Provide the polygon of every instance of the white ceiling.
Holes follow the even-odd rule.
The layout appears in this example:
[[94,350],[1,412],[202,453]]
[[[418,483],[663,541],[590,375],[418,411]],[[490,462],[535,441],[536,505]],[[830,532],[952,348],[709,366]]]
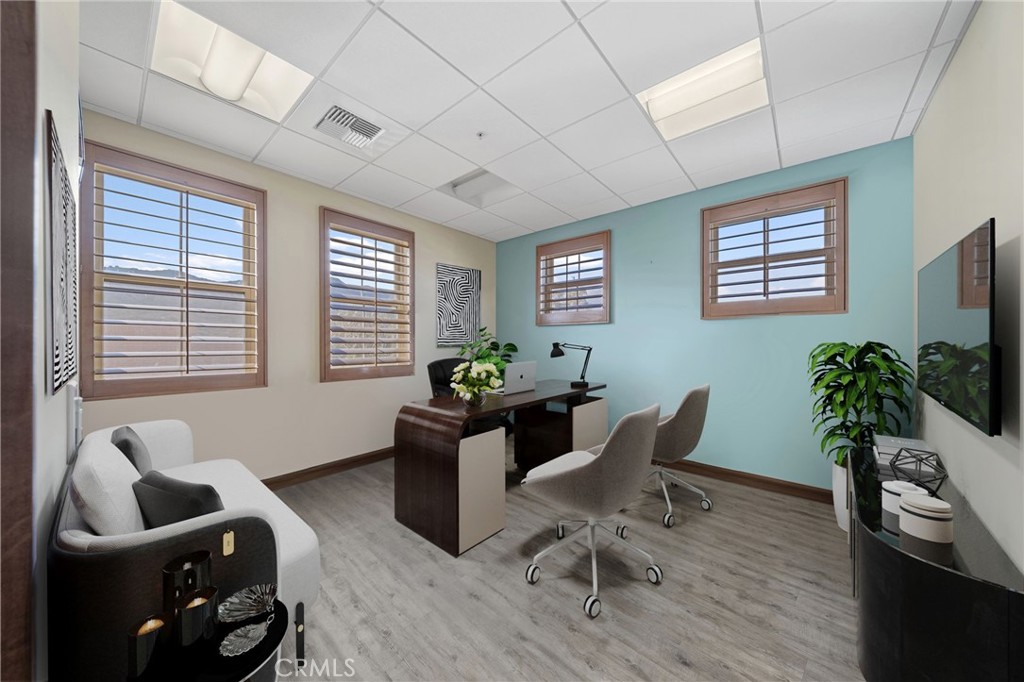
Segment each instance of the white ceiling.
[[[729,2],[602,2],[401,1],[291,2],[186,0],[181,3],[314,75],[314,82],[280,125],[148,70],[159,3],[149,0],[126,3],[89,0],[81,4],[81,97],[85,107],[495,241],[911,135],[973,12],[973,0],[915,0],[904,2],[741,0]],[[763,44],[770,106],[665,143],[633,94],[758,36]],[[385,135],[362,151],[313,130],[322,115],[334,103],[386,128]],[[520,194],[481,209],[436,189],[481,167],[522,189]]]

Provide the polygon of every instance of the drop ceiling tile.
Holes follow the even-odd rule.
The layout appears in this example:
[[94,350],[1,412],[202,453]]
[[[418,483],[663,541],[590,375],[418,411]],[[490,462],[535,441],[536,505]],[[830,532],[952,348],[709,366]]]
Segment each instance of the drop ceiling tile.
[[578,220],[582,220],[611,213],[623,209],[630,207],[627,203],[617,196],[613,195],[604,199],[582,206],[576,208],[570,211],[571,215]]
[[754,0],[736,0],[729,2],[608,2],[587,16],[582,23],[630,90],[636,93],[753,39],[760,34]]
[[261,0],[257,3],[246,3],[204,0],[184,0],[180,3],[198,13],[314,76],[318,76],[373,8],[367,2],[289,2]]
[[138,66],[147,66],[149,39],[152,32],[153,20],[158,3],[148,0],[140,0],[136,2],[109,1],[81,2],[79,6],[79,42],[100,51]]
[[478,167],[474,164],[439,145],[418,135],[414,134],[408,137],[378,159],[374,164],[430,187],[438,187],[464,175]]
[[487,84],[486,89],[512,111],[545,136],[623,98],[627,94],[600,55],[578,27],[573,26],[563,32]]
[[860,2],[853,0],[840,0],[765,35],[772,90],[775,102],[781,102],[830,84],[924,51],[928,48],[943,8],[942,2]]
[[484,238],[494,242],[498,242],[523,236],[531,233],[531,230],[525,228],[517,225],[514,225],[509,227],[503,228],[494,232],[483,235]]
[[906,106],[907,110],[923,109],[936,85],[949,58],[955,43],[950,42],[931,49],[926,58],[910,98]]
[[701,172],[742,160],[749,153],[760,154],[775,151],[777,146],[773,117],[770,108],[764,108],[740,117],[668,142],[668,147],[688,173]]
[[246,159],[252,159],[278,127],[265,119],[154,73],[150,73],[147,80],[142,116],[143,126],[192,141]]
[[366,165],[366,161],[347,154],[298,134],[282,127],[274,136],[256,158],[256,163],[270,167],[332,188],[349,176]]
[[[410,130],[392,119],[355,100],[351,97],[319,81],[315,81],[312,87],[299,104],[283,122],[285,127],[313,139],[350,154],[369,160],[376,159],[410,134]],[[314,128],[332,106],[338,106],[385,129],[378,139],[366,147],[359,148],[327,135]]]
[[515,225],[509,221],[482,210],[478,210],[471,213],[445,222],[445,224],[459,230],[477,235],[481,235],[493,232],[497,230],[509,227]]
[[532,230],[541,230],[573,221],[572,217],[529,194],[522,194],[489,207],[488,211]]
[[953,0],[950,4],[933,44],[939,45],[958,38],[962,32],[969,18],[974,7],[977,3],[972,0]]
[[558,2],[395,2],[389,1],[384,6],[384,11],[407,28],[465,74],[478,83],[484,83],[527,54],[573,21],[573,16]]
[[386,170],[369,164],[354,174],[337,186],[338,190],[356,195],[382,205],[392,207],[402,204],[430,190],[426,187]]
[[675,158],[664,146],[659,146],[595,169],[591,173],[614,192],[620,194],[678,179],[683,177],[683,173]]
[[143,75],[144,70],[84,45],[79,45],[79,79],[80,97],[84,105],[134,123],[138,117]]
[[485,92],[478,90],[420,130],[423,135],[480,165],[484,165],[537,139],[538,135]]
[[661,139],[635,101],[631,97],[552,135],[548,138],[572,159],[588,170],[650,148],[661,143]]
[[533,195],[559,209],[571,214],[572,210],[614,196],[611,191],[587,173],[580,174],[534,191]]
[[569,0],[567,4],[575,16],[579,18],[582,18],[600,6],[604,0]]
[[692,173],[691,177],[695,185],[701,189],[779,169],[780,165],[777,150],[773,150],[769,153],[764,152],[750,155],[735,162],[699,173]]
[[693,191],[695,187],[686,177],[622,194],[622,198],[632,206],[636,206]]
[[791,166],[892,140],[899,116],[892,116],[883,119],[859,125],[850,129],[788,147],[784,147],[780,150],[784,166]]
[[787,147],[852,128],[867,120],[875,120],[900,115],[925,55],[919,54],[868,73],[860,75],[782,103],[775,107],[780,147]]
[[898,139],[912,135],[915,127],[921,116],[922,110],[905,112],[900,120],[892,139]]
[[358,100],[413,129],[419,128],[475,89],[472,83],[382,13],[377,12],[367,22],[324,75],[323,80]]
[[443,223],[478,210],[473,206],[465,203],[446,194],[435,190],[419,196],[399,206],[398,209],[437,223]]
[[488,164],[487,170],[527,191],[531,191],[539,187],[545,186],[580,173],[582,169],[547,140],[541,139]]
[[759,4],[761,12],[763,29],[766,32],[771,31],[812,11],[829,4],[830,0],[823,2],[803,0],[790,1],[786,0],[760,0]]

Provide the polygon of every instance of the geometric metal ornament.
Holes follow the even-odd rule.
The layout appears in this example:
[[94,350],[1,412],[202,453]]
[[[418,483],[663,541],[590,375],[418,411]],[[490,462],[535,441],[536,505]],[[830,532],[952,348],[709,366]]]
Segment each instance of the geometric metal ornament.
[[933,497],[937,495],[939,489],[949,476],[937,453],[930,452],[912,448],[901,448],[889,463],[893,474],[897,480],[909,481],[926,489]]

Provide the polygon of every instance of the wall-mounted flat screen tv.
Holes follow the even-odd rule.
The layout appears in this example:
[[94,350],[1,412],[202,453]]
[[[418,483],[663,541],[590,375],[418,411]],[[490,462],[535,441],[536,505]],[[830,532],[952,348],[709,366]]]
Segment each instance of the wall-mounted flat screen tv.
[[991,218],[918,272],[918,337],[917,384],[919,389],[990,437],[1001,433],[1000,390],[1000,352],[995,340],[995,219]]

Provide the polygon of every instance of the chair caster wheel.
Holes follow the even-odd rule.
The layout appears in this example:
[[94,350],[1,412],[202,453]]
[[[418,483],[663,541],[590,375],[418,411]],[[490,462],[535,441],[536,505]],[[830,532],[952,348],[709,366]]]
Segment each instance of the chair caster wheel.
[[669,483],[670,487],[675,488],[677,488],[679,484],[673,481],[670,481]]
[[657,564],[653,564],[646,568],[647,579],[653,584],[660,584],[663,578],[663,572]]
[[556,529],[556,538],[560,540],[565,537],[565,530],[563,524],[557,524]]
[[616,529],[616,534],[620,539],[626,539],[628,534],[628,527],[624,525],[618,525]]
[[540,569],[538,565],[534,564],[530,564],[526,570],[525,578],[528,583],[532,585],[537,583],[539,579]]
[[599,615],[601,608],[601,602],[595,595],[591,595],[586,598],[584,605],[584,609],[587,615],[591,618],[595,618]]
[[700,504],[701,508],[705,511],[710,511],[713,506],[712,501],[708,498],[701,498]]
[[664,526],[667,528],[673,527],[675,522],[674,515],[670,513],[665,513],[662,520]]

